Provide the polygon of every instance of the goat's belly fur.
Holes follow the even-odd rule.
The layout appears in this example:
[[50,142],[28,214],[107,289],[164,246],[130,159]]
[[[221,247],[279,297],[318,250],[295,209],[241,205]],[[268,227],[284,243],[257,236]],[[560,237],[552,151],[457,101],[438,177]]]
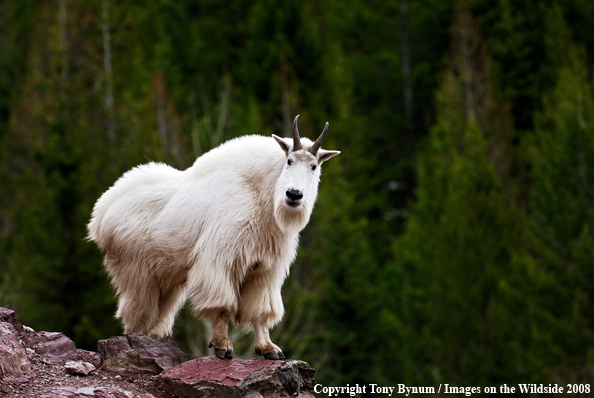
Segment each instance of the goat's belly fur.
[[106,252],[105,266],[119,297],[117,317],[122,319],[126,333],[138,333],[166,335],[171,333],[175,315],[188,298],[196,314],[211,320],[219,309],[227,309],[237,322],[251,328],[263,316],[270,327],[281,319],[284,311],[280,291],[296,252],[298,232],[281,231],[274,221],[272,197],[255,192],[240,174],[232,174],[224,181],[218,181],[220,174],[200,174],[191,169],[180,171],[163,164],[150,163],[133,169],[125,174],[96,202],[89,228],[89,238],[93,240]]

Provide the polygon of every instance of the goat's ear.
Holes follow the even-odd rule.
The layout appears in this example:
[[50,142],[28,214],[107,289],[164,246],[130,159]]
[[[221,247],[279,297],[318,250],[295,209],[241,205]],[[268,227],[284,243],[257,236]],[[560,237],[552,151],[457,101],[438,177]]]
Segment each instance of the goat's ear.
[[273,134],[272,136],[277,142],[283,150],[288,157],[290,149],[290,148],[288,144],[284,141],[284,139],[280,137]]
[[340,151],[332,150],[326,150],[320,149],[317,154],[318,156],[318,160],[320,164],[325,161],[341,153]]

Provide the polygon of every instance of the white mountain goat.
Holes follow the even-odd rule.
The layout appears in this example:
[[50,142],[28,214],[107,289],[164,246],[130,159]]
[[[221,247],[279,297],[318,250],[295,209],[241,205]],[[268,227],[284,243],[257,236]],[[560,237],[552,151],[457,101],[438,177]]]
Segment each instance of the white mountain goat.
[[213,323],[211,343],[218,358],[232,358],[233,346],[227,335],[229,319],[254,331],[256,353],[268,359],[285,359],[281,349],[270,340],[269,328],[279,322],[284,312],[281,294],[281,287],[295,258],[299,234],[308,222],[316,200],[322,163],[341,152],[320,149],[329,123],[315,142],[298,136],[298,116],[294,119],[293,139],[252,135],[233,139],[199,157],[190,168],[180,171],[164,164],[150,163],[133,168],[116,181],[96,202],[88,228],[90,239],[106,252],[104,263],[119,298],[116,317],[123,321],[124,332],[163,335],[171,334],[175,315],[188,298],[196,315]]

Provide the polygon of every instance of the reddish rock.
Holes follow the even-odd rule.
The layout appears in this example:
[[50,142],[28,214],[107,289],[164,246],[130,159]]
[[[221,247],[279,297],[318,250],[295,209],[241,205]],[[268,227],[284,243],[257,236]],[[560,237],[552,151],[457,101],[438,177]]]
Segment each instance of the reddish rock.
[[[139,396],[129,391],[119,388],[97,387],[83,387],[79,388],[73,387],[60,387],[52,390],[48,393],[41,396],[40,398],[135,398]],[[151,393],[145,393],[140,396],[142,398],[155,398]]]
[[0,307],[0,321],[10,323],[14,328],[19,340],[22,339],[24,345],[34,350],[37,354],[41,355],[47,360],[58,363],[70,360],[77,360],[89,362],[97,367],[101,365],[101,358],[99,354],[89,351],[76,349],[74,342],[62,333],[48,332],[35,332],[30,328],[22,325],[17,319],[14,311],[7,308]]
[[300,361],[274,361],[259,359],[237,360],[222,360],[215,357],[204,357],[189,361],[165,371],[159,376],[162,388],[170,391],[180,398],[193,397],[209,397],[214,398],[223,397],[236,398],[245,397],[313,397],[313,389],[315,385],[314,375],[315,371],[307,363]]
[[7,322],[13,325],[13,326],[18,333],[20,333],[23,329],[23,327],[16,317],[15,311],[7,308],[1,307],[0,308],[0,322]]
[[[173,395],[158,388],[158,381],[150,374],[136,373],[131,377],[122,378],[117,373],[91,372],[84,377],[73,377],[65,371],[66,367],[76,374],[84,374],[94,366],[98,368],[102,364],[101,356],[95,352],[76,349],[74,342],[61,333],[37,332],[19,322],[13,310],[0,307],[0,397],[28,398],[32,397],[57,398],[174,398]],[[136,339],[132,337],[127,346],[142,347],[142,339]],[[158,363],[166,362],[164,358],[158,359]],[[167,349],[162,349],[160,353],[167,353]]]
[[174,341],[170,338],[164,338],[154,339],[148,336],[140,334],[133,334],[129,335],[112,337],[106,340],[100,340],[98,343],[98,349],[103,359],[102,369],[108,371],[119,373],[133,373],[144,372],[154,374],[158,374],[164,370],[180,364],[187,360],[187,356],[179,349]]
[[102,359],[99,353],[80,349],[76,349],[76,351],[69,360],[74,360],[79,361],[88,362],[96,368],[100,367],[102,363]]
[[[155,398],[214,397],[260,398],[267,397],[313,398],[314,372],[306,363],[297,361],[241,360],[221,360],[215,357],[205,358],[183,363],[187,358],[170,338],[155,339],[142,335],[133,335],[113,337],[99,342],[99,349],[106,359],[102,367],[102,357],[98,353],[76,349],[74,342],[61,333],[37,332],[26,326],[20,324],[12,310],[0,307],[0,397],[28,398],[32,397],[55,398]],[[102,370],[89,372],[86,377],[74,377],[66,372],[65,368],[76,374],[83,374],[93,367],[79,362],[87,362]],[[79,364],[85,368],[78,370]],[[161,372],[161,376],[152,376]]]
[[30,370],[31,366],[26,354],[24,347],[20,344],[17,332],[13,324],[6,322],[0,322],[0,377],[2,378],[6,376],[18,378]]
[[43,356],[48,360],[52,362],[64,362],[70,360],[76,353],[75,343],[62,333],[54,332],[36,332],[27,337],[32,342],[32,348],[39,354]]

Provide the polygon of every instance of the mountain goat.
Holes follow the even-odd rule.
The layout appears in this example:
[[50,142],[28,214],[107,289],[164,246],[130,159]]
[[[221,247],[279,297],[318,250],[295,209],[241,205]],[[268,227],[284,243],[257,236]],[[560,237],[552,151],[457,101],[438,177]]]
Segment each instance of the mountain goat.
[[211,345],[219,358],[233,358],[233,346],[228,337],[228,324],[231,320],[254,331],[256,353],[268,359],[285,359],[281,349],[271,341],[268,330],[284,316],[281,288],[296,255],[299,233],[308,223],[317,195],[322,163],[341,152],[320,149],[329,123],[315,142],[299,136],[297,115],[293,127],[293,139],[253,135],[235,138],[204,154],[188,169],[181,171],[164,164],[153,162],[133,168],[116,181],[96,202],[88,228],[89,238],[105,251],[104,264],[118,295],[118,309],[115,317],[122,319],[125,333],[171,335],[175,315],[188,298],[195,314],[212,323]]

